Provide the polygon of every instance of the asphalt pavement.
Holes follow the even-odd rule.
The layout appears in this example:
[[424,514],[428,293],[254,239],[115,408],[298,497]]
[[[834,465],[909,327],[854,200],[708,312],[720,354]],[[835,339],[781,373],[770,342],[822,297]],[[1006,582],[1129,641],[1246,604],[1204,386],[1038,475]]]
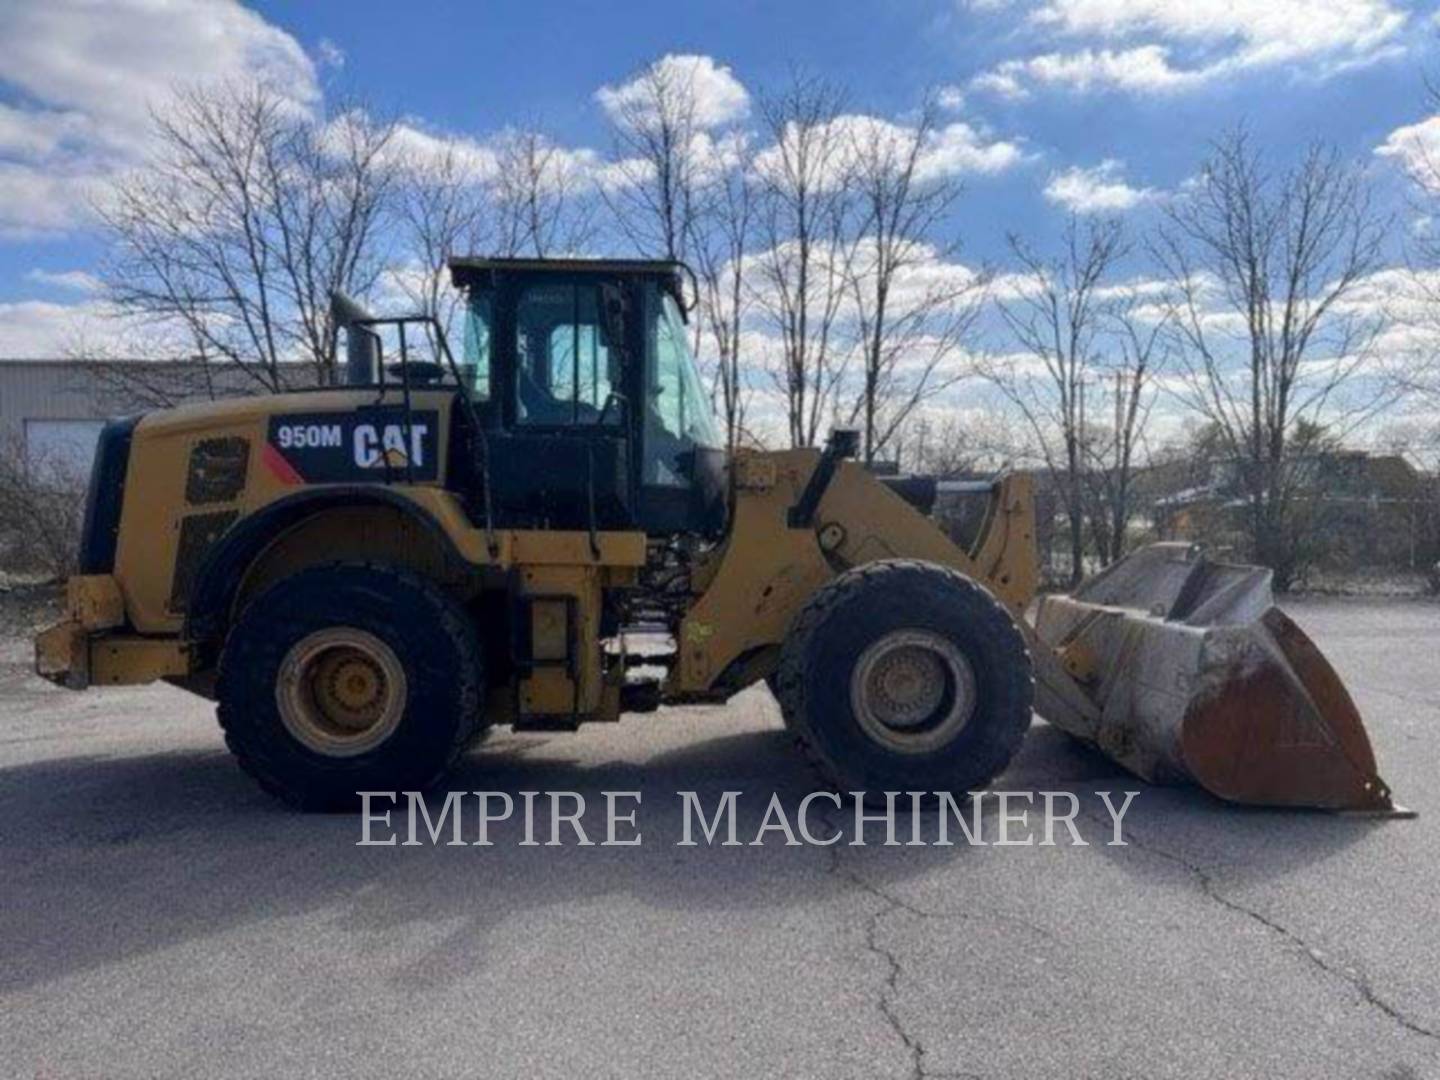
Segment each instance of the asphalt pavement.
[[[1040,723],[997,788],[1075,793],[1085,846],[898,846],[830,846],[787,846],[778,828],[750,846],[775,791],[790,822],[814,781],[788,744],[769,694],[753,689],[724,709],[671,709],[570,735],[498,735],[468,756],[448,787],[457,791],[574,791],[587,799],[586,834],[604,839],[604,791],[639,791],[639,846],[580,846],[568,825],[552,848],[544,796],[536,803],[537,846],[525,846],[518,818],[491,825],[492,846],[362,846],[359,816],[296,816],[258,792],[226,755],[208,703],[166,687],[66,693],[29,676],[24,641],[0,643],[0,1075],[8,1077],[293,1076],[582,1077],[1440,1077],[1440,793],[1440,605],[1419,602],[1301,601],[1288,607],[1345,677],[1368,723],[1385,778],[1418,820],[1379,820],[1232,808],[1191,790],[1150,788]],[[725,791],[736,791],[738,846],[683,845],[683,790],[712,812]],[[1119,848],[1098,793],[1137,790]],[[851,820],[820,802],[808,820],[817,834]],[[994,841],[998,809],[986,805],[981,838]]]

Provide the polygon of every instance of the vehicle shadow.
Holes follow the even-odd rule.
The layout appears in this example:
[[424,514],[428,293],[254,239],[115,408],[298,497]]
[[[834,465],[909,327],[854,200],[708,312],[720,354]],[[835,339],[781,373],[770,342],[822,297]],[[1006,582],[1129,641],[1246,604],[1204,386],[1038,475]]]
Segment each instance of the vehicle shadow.
[[[491,847],[431,845],[408,846],[362,847],[359,814],[307,815],[290,812],[259,792],[222,750],[191,750],[132,757],[77,756],[0,770],[0,863],[5,877],[0,912],[0,994],[254,924],[306,915],[378,941],[416,927],[443,928],[439,941],[395,971],[396,980],[434,982],[484,964],[491,935],[553,903],[574,903],[619,894],[648,907],[691,911],[718,908],[781,909],[847,890],[832,873],[826,848],[784,846],[784,835],[771,834],[763,846],[750,846],[773,791],[792,812],[813,785],[808,771],[777,729],[705,738],[640,763],[572,757],[565,738],[501,736],[468,756],[444,786],[453,791],[506,791],[517,800],[516,819],[491,826]],[[583,846],[563,822],[561,846],[544,846],[551,836],[550,808],[543,797],[535,805],[533,829],[540,846],[524,846],[519,791],[574,791],[588,804],[582,825],[596,846]],[[721,846],[723,828],[712,847],[696,829],[697,847],[675,846],[685,830],[679,791],[691,791],[711,817],[725,791],[738,791],[734,827],[740,846]],[[606,792],[641,791],[636,823],[644,842],[641,846],[604,847]],[[956,855],[955,849],[915,849],[912,857],[887,869],[893,875],[918,873]],[[464,840],[476,839],[475,800],[465,805]],[[398,842],[407,838],[402,814],[394,815]],[[442,792],[426,803],[437,818],[443,802]]]
[[[502,734],[466,758],[445,786],[452,791],[503,791],[576,792],[587,804],[582,826],[597,846],[580,846],[569,825],[561,822],[561,846],[551,846],[551,809],[543,796],[536,801],[532,832],[539,846],[527,846],[520,816],[491,826],[492,847],[470,846],[477,834],[475,799],[466,804],[462,846],[422,844],[362,848],[359,814],[305,815],[289,812],[256,790],[222,750],[206,749],[131,757],[73,757],[0,770],[0,863],[5,879],[0,907],[0,995],[191,941],[284,919],[309,918],[378,947],[424,930],[425,946],[398,959],[389,976],[398,986],[443,984],[484,967],[499,932],[523,932],[525,921],[549,906],[620,896],[625,904],[687,912],[728,909],[776,911],[817,902],[853,903],[863,912],[916,877],[961,866],[974,850],[962,845],[883,847],[884,825],[867,827],[868,847],[852,847],[851,812],[820,801],[808,822],[820,839],[838,825],[846,836],[837,847],[787,846],[779,829],[752,846],[774,792],[791,822],[816,782],[781,730],[751,730],[699,739],[639,762],[597,756],[562,738]],[[1095,791],[1142,790],[1125,823],[1149,845],[1206,843],[1223,830],[1239,847],[1271,832],[1267,855],[1246,869],[1278,875],[1364,836],[1365,824],[1311,815],[1284,815],[1283,843],[1274,842],[1276,816],[1240,813],[1196,792],[1149,788],[1053,730],[1039,725],[997,787],[1006,790],[1072,791],[1091,815],[1102,812]],[[678,846],[685,832],[684,791],[713,816],[728,791],[736,791],[735,846],[723,846],[724,828],[708,843],[692,821],[693,847]],[[641,791],[636,817],[641,846],[605,847],[605,792]],[[1141,877],[1162,872],[1155,859],[1136,858],[1136,848],[1093,848]],[[1108,839],[1108,820],[1084,823],[1092,845]],[[624,934],[624,919],[597,920],[596,935]],[[936,817],[921,819],[920,837],[936,839]],[[396,841],[406,839],[402,814],[395,815]],[[994,805],[982,803],[982,820],[993,825]],[[444,794],[426,802],[437,818]]]

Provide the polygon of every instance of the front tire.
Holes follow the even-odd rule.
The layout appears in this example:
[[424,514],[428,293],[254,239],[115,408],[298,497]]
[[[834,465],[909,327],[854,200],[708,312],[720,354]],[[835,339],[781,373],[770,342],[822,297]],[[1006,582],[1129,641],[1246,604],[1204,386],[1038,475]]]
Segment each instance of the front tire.
[[335,810],[355,806],[358,791],[423,791],[438,782],[477,733],[481,718],[482,658],[477,635],[462,607],[432,583],[409,571],[378,564],[338,564],[304,570],[272,586],[247,606],[227,638],[218,666],[218,718],[228,746],[243,769],[271,794],[302,810]]
[[818,590],[799,614],[784,645],[775,684],[787,724],[803,751],[828,783],[841,792],[864,791],[871,798],[888,791],[964,792],[983,787],[1009,764],[1032,720],[1033,678],[1027,646],[1010,613],[984,588],[957,571],[935,564],[912,560],[887,560],[851,569]]

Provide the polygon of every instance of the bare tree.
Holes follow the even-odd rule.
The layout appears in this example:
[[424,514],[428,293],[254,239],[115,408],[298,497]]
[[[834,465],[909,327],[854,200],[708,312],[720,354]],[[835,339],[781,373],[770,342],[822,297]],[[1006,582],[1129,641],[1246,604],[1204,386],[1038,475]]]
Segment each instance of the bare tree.
[[926,174],[923,156],[937,123],[938,106],[927,98],[913,127],[902,128],[879,120],[852,125],[846,154],[848,179],[857,203],[859,241],[850,264],[848,288],[854,303],[863,369],[862,387],[851,411],[851,421],[861,421],[865,461],[869,462],[886,449],[914,409],[971,372],[953,362],[981,310],[986,278],[948,264],[959,247],[955,242],[938,251],[930,239],[962,190],[954,177]]
[[897,456],[908,470],[945,479],[961,478],[978,473],[992,473],[1018,459],[1030,456],[1024,432],[1017,433],[999,414],[957,416],[952,414],[934,416],[921,412],[897,434]]
[[154,154],[145,165],[121,179],[99,206],[111,254],[101,271],[107,298],[124,314],[184,329],[200,359],[237,364],[263,389],[281,389],[280,363],[289,360],[310,362],[321,382],[330,380],[336,356],[328,296],[333,289],[362,294],[373,285],[384,261],[378,242],[394,176],[383,159],[392,128],[353,108],[328,121],[317,120],[265,85],[224,84],[180,92],[170,105],[153,113]]
[[755,158],[757,239],[764,250],[750,257],[757,308],[778,333],[781,353],[774,380],[785,401],[788,440],[792,446],[812,446],[834,411],[836,394],[846,372],[851,350],[838,332],[847,293],[854,239],[851,217],[852,191],[847,175],[847,142],[836,123],[844,99],[839,90],[823,81],[797,74],[782,93],[761,98],[759,109],[763,132],[770,145]]
[[1346,303],[1366,278],[1380,268],[1387,221],[1373,211],[1361,165],[1344,161],[1334,148],[1314,144],[1293,168],[1274,174],[1243,129],[1218,139],[1196,182],[1171,204],[1156,249],[1179,295],[1174,315],[1183,351],[1182,375],[1184,401],[1212,423],[1238,468],[1246,502],[1246,529],[1251,558],[1274,569],[1277,588],[1286,589],[1301,568],[1296,505],[1314,439],[1297,437],[1304,431],[1341,439],[1388,401],[1388,389],[1374,377],[1372,349],[1385,317],[1372,309]]
[[447,146],[438,157],[410,169],[398,199],[401,248],[409,259],[396,274],[397,283],[419,312],[433,316],[449,336],[462,295],[450,285],[447,263],[451,257],[485,250],[490,237],[490,211],[484,183],[475,162],[453,146]]
[[[1391,315],[1412,330],[1419,344],[1405,359],[1408,369],[1398,374],[1407,387],[1440,401],[1440,361],[1436,358],[1435,342],[1440,339],[1440,157],[1424,137],[1417,135],[1405,149],[1405,166],[1411,182],[1410,202],[1416,224],[1409,237],[1407,256],[1408,279],[1402,293],[1391,298]],[[1432,113],[1440,114],[1440,83],[1427,81],[1427,103]]]
[[1087,396],[1095,383],[1100,360],[1097,341],[1105,327],[1111,304],[1105,282],[1130,248],[1121,223],[1111,218],[1083,222],[1072,216],[1065,230],[1062,253],[1056,258],[1044,258],[1017,235],[1010,236],[1010,249],[1019,266],[1013,297],[999,301],[999,308],[1018,351],[1007,358],[985,360],[982,371],[1017,408],[1034,435],[1035,444],[1054,479],[1068,528],[1071,582],[1076,585],[1084,575],[1087,449]]
[[562,147],[535,129],[510,129],[498,136],[496,172],[491,194],[496,218],[496,244],[499,254],[513,256],[551,257],[582,252],[595,235],[593,178],[580,156]]
[[1109,318],[1108,349],[1111,357],[1099,360],[1100,404],[1108,406],[1109,418],[1090,424],[1081,443],[1086,459],[1087,514],[1096,552],[1103,565],[1115,562],[1125,554],[1130,527],[1138,509],[1135,488],[1137,469],[1142,465],[1149,419],[1157,397],[1155,377],[1166,355],[1168,316],[1155,317],[1152,311],[1140,311],[1142,299],[1133,289],[1116,305]]
[[755,185],[752,173],[752,156],[747,142],[737,137],[728,150],[728,166],[705,188],[693,228],[694,238],[692,251],[700,288],[700,317],[714,345],[713,393],[725,425],[727,446],[732,449],[741,442],[748,395],[741,355],[742,332],[752,293],[746,281],[746,254],[754,232]]
[[716,164],[712,159],[714,144],[697,122],[697,105],[693,66],[658,61],[645,67],[628,84],[633,92],[617,96],[610,108],[614,143],[610,182],[600,190],[622,233],[642,256],[685,261],[700,209],[700,189]]

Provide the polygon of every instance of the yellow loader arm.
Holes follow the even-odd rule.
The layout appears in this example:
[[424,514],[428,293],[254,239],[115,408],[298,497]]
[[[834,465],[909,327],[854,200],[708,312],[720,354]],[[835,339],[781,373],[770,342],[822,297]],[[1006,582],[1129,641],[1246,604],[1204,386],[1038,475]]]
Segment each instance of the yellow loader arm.
[[969,496],[987,500],[967,534],[953,537],[927,511],[857,463],[801,451],[741,454],[735,462],[734,518],[726,541],[696,573],[697,598],[681,625],[678,661],[665,695],[672,700],[714,700],[773,673],[796,612],[827,582],[850,568],[884,559],[920,559],[958,570],[984,587],[1007,609],[1029,643],[1037,712],[1047,721],[1092,744],[1129,770],[1152,782],[1191,782],[1231,802],[1395,813],[1358,713],[1337,674],[1306,635],[1272,603],[1269,570],[1213,563],[1189,545],[1157,544],[1136,552],[1066,596],[1046,596],[1033,605],[1039,579],[1030,478],[1014,473],[988,485],[965,485]]

